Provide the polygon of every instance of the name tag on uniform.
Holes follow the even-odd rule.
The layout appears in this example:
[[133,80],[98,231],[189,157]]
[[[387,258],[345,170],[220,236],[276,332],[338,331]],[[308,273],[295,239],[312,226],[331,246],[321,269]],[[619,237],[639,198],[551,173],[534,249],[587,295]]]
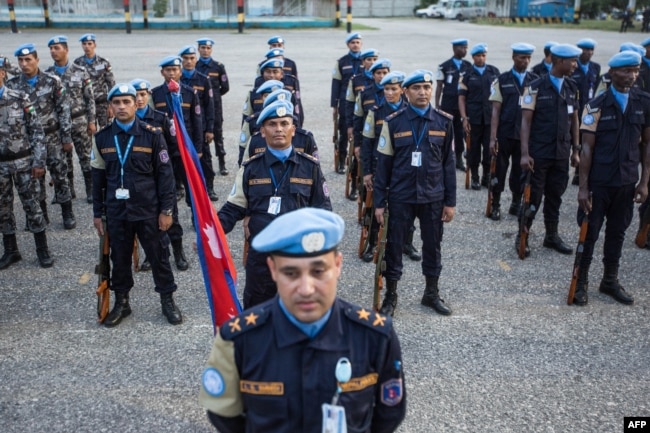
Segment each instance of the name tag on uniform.
[[322,433],[347,433],[347,427],[344,407],[328,404],[323,404],[322,407],[323,416]]
[[81,81],[81,77],[76,75],[72,75],[71,77],[71,81],[75,82],[79,82]]
[[453,75],[448,73],[446,82],[449,84],[451,84],[453,80]]
[[277,215],[280,213],[281,203],[281,197],[273,196],[270,199],[268,211],[266,211],[270,214]]
[[421,152],[417,151],[418,152],[412,152],[412,156],[411,165],[415,167],[420,167],[422,163],[422,161]]
[[115,195],[116,199],[123,200],[129,199],[130,198],[129,191],[128,189],[122,188],[117,188],[115,192]]
[[568,114],[572,114],[574,112],[574,108],[573,105],[569,105],[567,106]]
[[95,66],[95,70],[98,71],[103,70],[105,69],[105,65],[101,63]]
[[519,96],[518,101],[518,105],[520,106],[522,105],[523,97],[521,96]]

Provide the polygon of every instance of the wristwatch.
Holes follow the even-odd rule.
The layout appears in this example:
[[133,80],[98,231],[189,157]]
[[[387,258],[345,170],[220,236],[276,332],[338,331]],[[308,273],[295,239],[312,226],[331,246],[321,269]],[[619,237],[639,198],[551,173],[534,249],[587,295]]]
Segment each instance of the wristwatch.
[[160,214],[167,216],[172,216],[173,212],[173,210],[171,209],[164,209],[166,210],[161,210]]

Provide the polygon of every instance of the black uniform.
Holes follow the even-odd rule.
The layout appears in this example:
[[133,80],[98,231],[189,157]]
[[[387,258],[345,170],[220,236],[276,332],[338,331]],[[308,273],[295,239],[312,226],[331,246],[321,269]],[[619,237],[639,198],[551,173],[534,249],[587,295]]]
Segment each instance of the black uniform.
[[531,70],[534,74],[540,77],[546,74],[548,74],[552,65],[550,64],[547,65],[543,59],[539,64],[535,65]]
[[[281,197],[280,214],[308,206],[331,210],[328,188],[318,162],[315,158],[294,150],[284,163],[268,151],[259,154],[243,163],[238,173],[235,185],[226,202],[219,211],[218,215],[225,233],[230,232],[238,221],[249,215],[250,241],[277,215],[269,213],[271,197]],[[250,247],[246,264],[246,283],[244,291],[244,308],[248,308],[271,298],[276,294],[276,287],[271,277],[266,261],[267,254],[259,253]]]
[[374,84],[374,79],[371,73],[368,72],[362,67],[359,73],[355,75],[350,79],[346,93],[346,101],[345,120],[348,129],[354,126],[354,118],[355,106],[358,94],[371,85]]
[[229,90],[229,82],[225,67],[222,63],[210,58],[204,61],[204,58],[200,58],[196,65],[196,70],[209,78],[213,92],[214,114],[214,130],[215,152],[217,156],[226,156],[223,139],[223,111],[222,96],[226,94]]
[[[292,94],[291,101],[294,106],[294,117],[296,126],[302,126],[304,122],[304,112],[301,101],[299,80],[296,77],[285,72],[281,80],[284,85],[284,89],[290,91]],[[244,119],[254,113],[262,111],[263,105],[263,100],[261,96],[254,91],[264,82],[264,78],[261,76],[256,78],[254,85],[254,89],[249,96],[249,100],[251,103],[247,112],[245,106]]]
[[578,60],[578,66],[571,77],[576,84],[577,85],[578,93],[579,113],[581,113],[587,103],[588,102],[595,97],[597,86],[600,76],[601,66],[597,63],[590,61],[587,65],[587,71],[585,72],[582,67],[583,66]]
[[344,164],[348,154],[347,126],[345,118],[346,108],[346,96],[349,80],[361,71],[361,62],[360,53],[353,54],[350,52],[337,60],[333,71],[331,87],[330,107],[338,109],[338,143],[337,143],[339,159],[338,163],[341,168]]

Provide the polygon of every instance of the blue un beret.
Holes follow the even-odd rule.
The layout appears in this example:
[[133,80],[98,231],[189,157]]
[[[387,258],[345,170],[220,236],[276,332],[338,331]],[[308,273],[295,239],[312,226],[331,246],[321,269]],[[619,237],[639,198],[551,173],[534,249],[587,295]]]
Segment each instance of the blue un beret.
[[21,56],[30,54],[36,51],[36,46],[32,43],[26,43],[28,44],[19,45],[14,52],[14,56],[18,57]]
[[640,44],[641,46],[645,47],[649,45],[650,45],[650,38],[647,38],[643,40]]
[[322,255],[335,249],[342,240],[345,229],[345,224],[342,218],[337,214],[327,210],[316,208],[306,207],[280,215],[269,224],[254,238],[251,245],[257,251],[284,256],[301,257],[312,257]]
[[259,94],[270,93],[276,90],[285,88],[284,87],[284,83],[280,81],[276,80],[269,80],[264,82],[255,90]]
[[57,35],[59,36],[55,36],[48,41],[48,47],[52,45],[59,44],[63,44],[63,43],[67,44],[68,40],[68,39],[66,36],[62,35]]
[[568,44],[559,44],[550,48],[551,54],[554,56],[562,58],[576,58],[582,54],[582,50],[574,45]]
[[86,33],[88,34],[84,34],[79,40],[80,42],[89,41],[96,41],[96,35],[92,33]]
[[553,46],[558,45],[558,42],[552,41],[547,41],[544,45],[543,49],[549,49]]
[[276,58],[272,58],[262,63],[259,68],[261,72],[262,71],[267,68],[283,68],[284,64],[284,60]]
[[277,35],[272,37],[267,41],[267,44],[271,45],[272,44],[279,43],[284,44],[285,42],[285,41],[281,36]]
[[370,72],[373,73],[378,69],[390,69],[391,65],[391,61],[386,58],[382,58],[377,60],[373,63],[369,69]]
[[280,100],[276,100],[276,101],[267,105],[260,113],[256,122],[257,126],[261,126],[265,120],[270,119],[276,118],[289,117],[293,118],[293,112],[294,108],[293,104],[289,101]]
[[363,59],[370,57],[378,57],[379,53],[380,52],[376,49],[372,48],[364,50],[360,54],[360,58]]
[[513,54],[517,54],[530,55],[534,52],[535,48],[536,47],[532,45],[527,43],[516,43],[511,45],[511,48],[513,52]]
[[131,84],[127,83],[119,83],[112,87],[108,94],[107,99],[110,101],[113,97],[118,96],[123,96],[127,95],[131,96],[136,97],[136,90]]
[[626,50],[616,54],[608,60],[608,65],[610,68],[614,68],[634,66],[639,66],[641,62],[641,55],[635,52],[630,50]]
[[387,84],[402,84],[405,79],[405,75],[403,72],[399,71],[392,71],[385,75],[379,84],[383,86]]
[[128,83],[136,89],[136,91],[145,90],[151,90],[151,83],[145,79],[137,78]]
[[482,54],[487,53],[488,47],[488,45],[484,43],[480,43],[475,45],[474,45],[470,51],[470,55],[473,56],[478,54]]
[[171,55],[173,56],[168,56],[163,59],[162,60],[159,64],[160,67],[165,68],[163,67],[173,66],[177,66],[181,67],[182,61],[180,57],[175,55]]
[[413,72],[407,77],[405,79],[403,83],[403,87],[406,88],[413,84],[425,82],[433,83],[434,76],[432,72],[428,70],[418,69]]
[[281,48],[272,48],[274,49],[270,49],[265,55],[265,59],[269,59],[277,57],[281,57],[284,56],[284,50]]
[[196,42],[199,46],[203,45],[212,46],[216,43],[215,42],[214,40],[210,38],[205,37],[203,38],[197,39]]
[[642,56],[644,56],[646,51],[644,47],[640,45],[635,44],[631,42],[627,42],[620,45],[620,47],[619,52],[628,51],[632,51],[637,53]]
[[277,89],[268,94],[264,100],[263,104],[263,108],[265,108],[272,103],[276,101],[291,101],[291,97],[292,95],[290,91],[285,89]]
[[588,38],[584,38],[580,40],[576,43],[576,47],[587,49],[595,49],[596,43],[593,39]]
[[179,51],[178,56],[189,55],[196,55],[197,51],[196,47],[193,45],[186,45]]
[[455,39],[451,41],[452,46],[460,45],[465,46],[469,45],[468,44],[468,39],[464,38],[459,38],[461,39]]
[[346,44],[355,39],[362,39],[362,37],[360,33],[356,32],[355,33],[351,33],[345,40]]

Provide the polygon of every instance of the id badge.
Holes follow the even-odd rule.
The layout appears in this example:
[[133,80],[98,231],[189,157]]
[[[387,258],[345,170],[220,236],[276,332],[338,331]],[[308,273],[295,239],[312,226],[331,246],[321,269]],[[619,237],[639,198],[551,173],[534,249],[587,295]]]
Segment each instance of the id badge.
[[277,215],[280,213],[281,203],[281,197],[273,196],[270,199],[268,211],[266,211],[270,214]]
[[420,167],[422,162],[421,152],[417,151],[416,152],[412,152],[412,156],[411,165],[415,167]]
[[128,189],[122,188],[117,188],[115,192],[115,195],[116,199],[125,200],[130,198],[129,191]]
[[323,421],[322,426],[322,433],[347,433],[347,429],[345,411],[344,407],[324,403],[322,406]]
[[447,81],[446,79],[447,84],[451,84],[453,80],[453,76],[452,74],[448,74],[447,77]]
[[573,105],[568,105],[567,108],[568,114],[572,114],[574,112],[574,108]]
[[593,95],[594,93],[593,88],[590,88],[589,91],[588,95],[588,99],[593,99]]

